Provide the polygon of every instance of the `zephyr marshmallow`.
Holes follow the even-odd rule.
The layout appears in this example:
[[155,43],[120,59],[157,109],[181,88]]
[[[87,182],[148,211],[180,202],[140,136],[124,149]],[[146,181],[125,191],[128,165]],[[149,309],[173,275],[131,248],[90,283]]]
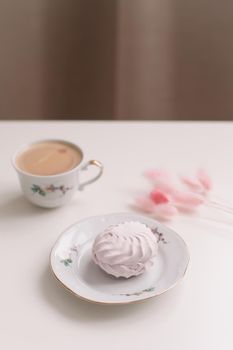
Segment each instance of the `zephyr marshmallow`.
[[141,274],[153,265],[155,256],[156,256],[158,249],[158,244],[156,235],[154,235],[150,228],[139,222],[130,221],[132,222],[125,222],[114,226],[110,226],[103,232],[97,235],[92,248],[92,256],[95,263],[107,273],[116,277],[123,277],[128,278],[132,276],[136,276]]

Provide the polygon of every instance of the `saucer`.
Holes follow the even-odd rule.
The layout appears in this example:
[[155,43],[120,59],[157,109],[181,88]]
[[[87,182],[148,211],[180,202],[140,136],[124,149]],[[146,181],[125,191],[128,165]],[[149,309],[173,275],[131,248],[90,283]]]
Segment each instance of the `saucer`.
[[[181,280],[185,273],[189,262],[189,255],[187,247],[184,241],[177,233],[153,219],[132,213],[116,213],[106,215],[93,217],[85,219],[74,224],[64,231],[55,244],[52,250],[50,258],[51,267],[55,276],[62,284],[66,288],[77,296],[88,301],[104,304],[126,304],[150,298],[161,294],[175,286],[177,282]],[[153,230],[156,235],[159,242],[158,254],[155,259],[154,265],[149,270],[138,276],[127,279],[121,278],[116,278],[107,274],[98,267],[92,260],[91,253],[94,240],[97,234],[105,230],[108,226],[118,224],[127,221],[138,221],[147,225]]]

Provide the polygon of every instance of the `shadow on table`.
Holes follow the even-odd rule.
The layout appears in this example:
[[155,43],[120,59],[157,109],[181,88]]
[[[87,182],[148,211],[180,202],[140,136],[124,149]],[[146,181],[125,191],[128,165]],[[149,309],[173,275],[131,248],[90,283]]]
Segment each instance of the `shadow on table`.
[[84,322],[95,322],[119,318],[132,318],[132,316],[139,317],[145,317],[150,312],[151,314],[151,308],[154,308],[155,314],[155,321],[159,314],[172,312],[173,309],[182,296],[182,285],[178,285],[175,289],[155,298],[149,299],[145,301],[137,303],[125,305],[100,305],[83,301],[64,288],[62,286],[55,278],[48,267],[43,273],[40,280],[40,284],[42,295],[45,300],[49,305],[53,309],[67,318]]
[[10,193],[6,195],[8,199],[5,201],[0,203],[0,219],[3,218],[7,219],[10,218],[13,220],[21,217],[24,218],[29,217],[33,215],[42,215],[46,213],[47,209],[41,208],[36,206],[32,204],[22,195],[17,195],[14,193]]

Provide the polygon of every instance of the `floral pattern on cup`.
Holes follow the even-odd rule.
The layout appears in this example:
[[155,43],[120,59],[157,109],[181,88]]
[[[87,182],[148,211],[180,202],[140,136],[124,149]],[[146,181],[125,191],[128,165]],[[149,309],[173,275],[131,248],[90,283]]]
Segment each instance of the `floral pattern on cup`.
[[65,195],[66,192],[72,189],[72,187],[67,187],[63,185],[57,186],[56,186],[52,184],[48,186],[42,188],[41,186],[34,184],[31,187],[31,191],[34,193],[36,193],[43,197],[50,193],[54,193],[55,192],[60,191],[62,195]]

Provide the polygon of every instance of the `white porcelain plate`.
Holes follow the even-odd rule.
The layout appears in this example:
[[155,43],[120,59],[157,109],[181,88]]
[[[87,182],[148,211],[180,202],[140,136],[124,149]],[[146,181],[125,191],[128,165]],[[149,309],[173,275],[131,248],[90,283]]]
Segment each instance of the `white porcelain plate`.
[[[51,267],[57,279],[69,290],[81,298],[93,302],[107,304],[125,304],[153,297],[158,295],[166,291],[175,285],[184,275],[188,265],[189,259],[189,254],[186,244],[180,236],[169,228],[150,218],[131,213],[118,213],[88,218],[73,225],[64,231],[53,247],[51,254]],[[126,221],[138,221],[147,225],[151,228],[157,231],[157,235],[159,242],[159,250],[153,266],[151,269],[139,276],[127,279],[121,278],[117,279],[107,274],[103,271],[92,261],[91,252],[93,242],[97,234],[101,232],[110,225],[114,225]]]

